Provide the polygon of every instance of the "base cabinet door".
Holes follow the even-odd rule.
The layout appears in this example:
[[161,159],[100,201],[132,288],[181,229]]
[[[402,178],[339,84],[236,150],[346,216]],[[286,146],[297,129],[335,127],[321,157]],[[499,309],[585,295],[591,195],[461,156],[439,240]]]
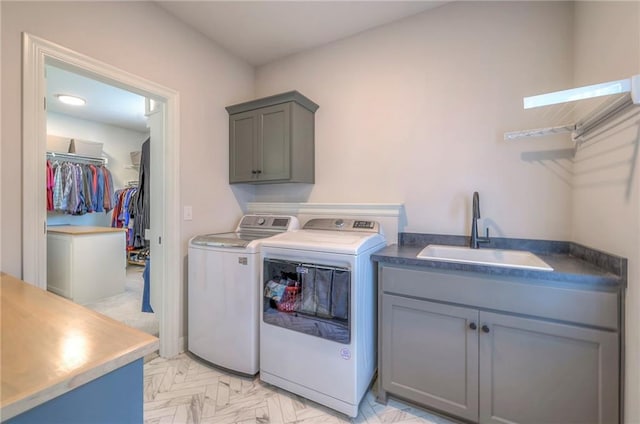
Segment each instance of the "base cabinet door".
[[67,236],[48,233],[47,236],[47,290],[64,297],[71,299],[73,298],[72,287],[72,274],[73,268],[72,251],[72,238]]
[[522,424],[559,423],[618,423],[618,333],[538,320],[480,311],[480,423],[518,423]]
[[382,300],[383,313],[385,318],[382,323],[382,355],[381,378],[383,389],[414,402],[473,421],[478,421],[478,310],[434,303],[426,301],[384,294]]

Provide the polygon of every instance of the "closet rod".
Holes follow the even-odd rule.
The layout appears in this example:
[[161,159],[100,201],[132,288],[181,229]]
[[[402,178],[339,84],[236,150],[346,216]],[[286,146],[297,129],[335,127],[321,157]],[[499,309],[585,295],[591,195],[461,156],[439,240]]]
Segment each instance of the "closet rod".
[[301,263],[301,267],[327,270],[340,271],[350,272],[352,271],[348,268],[334,266],[330,266],[319,264]]
[[332,266],[320,264],[307,263],[299,261],[293,260],[285,260],[281,259],[265,258],[264,260],[265,262],[282,264],[289,265],[296,265],[296,267],[301,267],[319,269],[333,270],[351,272],[350,268],[344,267]]
[[59,159],[67,161],[82,163],[88,163],[101,165],[105,165],[108,163],[108,159],[99,157],[85,156],[73,153],[65,153],[51,152],[47,152],[47,158],[52,159]]

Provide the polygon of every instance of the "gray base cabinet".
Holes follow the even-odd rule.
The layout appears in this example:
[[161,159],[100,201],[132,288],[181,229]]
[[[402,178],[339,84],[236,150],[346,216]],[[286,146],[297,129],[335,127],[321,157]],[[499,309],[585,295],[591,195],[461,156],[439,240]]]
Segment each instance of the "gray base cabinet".
[[[619,423],[620,347],[618,317],[619,294],[614,291],[585,290],[576,286],[559,286],[549,282],[514,281],[504,277],[477,276],[473,273],[424,271],[419,268],[380,265],[379,270],[379,370],[380,382],[378,400],[386,403],[388,393],[432,409],[473,422],[488,423]],[[583,304],[570,301],[576,296],[597,309],[585,313]],[[538,290],[546,293],[543,302],[536,304]],[[527,303],[526,307],[514,299]]]
[[382,385],[385,390],[422,405],[428,405],[451,414],[471,420],[477,420],[478,402],[478,341],[477,332],[468,329],[468,323],[478,322],[478,311],[471,309],[390,295],[384,295],[383,303],[382,342],[382,357],[385,361],[380,368]]
[[486,327],[487,333],[480,331],[480,423],[618,423],[618,400],[617,396],[618,374],[618,333],[538,320],[486,312],[480,312],[482,328]]
[[314,112],[319,107],[296,91],[227,107],[229,114],[229,183],[250,183],[254,184],[295,182],[302,183],[314,183]]

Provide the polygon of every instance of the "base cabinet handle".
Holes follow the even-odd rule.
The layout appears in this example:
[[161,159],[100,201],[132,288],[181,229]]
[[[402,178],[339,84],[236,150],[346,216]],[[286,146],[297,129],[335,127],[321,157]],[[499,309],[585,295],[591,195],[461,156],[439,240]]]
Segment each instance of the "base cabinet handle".
[[476,330],[477,328],[477,326],[475,322],[471,322],[469,325],[469,328],[472,330]]
[[490,332],[490,328],[486,325],[483,325],[481,328],[484,333],[488,333]]

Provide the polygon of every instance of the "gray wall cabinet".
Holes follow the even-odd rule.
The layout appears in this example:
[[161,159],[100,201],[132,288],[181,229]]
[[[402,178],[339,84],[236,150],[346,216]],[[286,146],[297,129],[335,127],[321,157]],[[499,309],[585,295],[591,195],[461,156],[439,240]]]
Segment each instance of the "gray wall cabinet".
[[[452,271],[426,271],[420,268],[381,265],[379,269],[379,368],[380,382],[378,400],[382,402],[391,394],[447,414],[480,423],[618,423],[620,419],[619,401],[620,373],[619,308],[611,308],[620,300],[616,291],[582,289],[576,285],[559,285],[548,282],[519,281],[502,277]],[[588,315],[583,314],[584,305],[570,300],[575,292],[597,308]],[[524,316],[520,304],[508,301],[511,294],[530,305]],[[536,304],[538,290],[545,292],[544,302]],[[454,300],[470,296],[463,305]],[[548,315],[549,306],[558,311]]]
[[250,183],[254,184],[295,182],[302,183],[314,183],[314,114],[318,107],[316,104],[296,91],[294,91],[227,107],[229,114],[229,183]]

